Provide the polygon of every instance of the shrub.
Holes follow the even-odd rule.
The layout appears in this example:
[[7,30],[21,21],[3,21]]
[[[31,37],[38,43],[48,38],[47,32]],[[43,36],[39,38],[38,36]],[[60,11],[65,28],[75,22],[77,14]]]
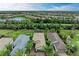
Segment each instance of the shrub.
[[9,56],[9,52],[10,53],[8,49],[5,49],[0,51],[0,56]]
[[16,56],[24,56],[25,54],[26,49],[25,51],[25,49],[21,49],[16,52]]
[[9,56],[12,50],[12,44],[8,44],[7,46],[6,44],[6,48],[0,51],[0,56]]
[[54,46],[49,45],[51,46],[46,45],[44,48],[44,50],[46,54],[46,55],[50,56],[55,55],[55,51],[53,47]]
[[12,44],[8,44],[7,46],[6,44],[6,48],[11,51],[12,51]]
[[28,42],[26,46],[26,54],[29,54],[33,46],[33,41],[31,40],[29,41]]

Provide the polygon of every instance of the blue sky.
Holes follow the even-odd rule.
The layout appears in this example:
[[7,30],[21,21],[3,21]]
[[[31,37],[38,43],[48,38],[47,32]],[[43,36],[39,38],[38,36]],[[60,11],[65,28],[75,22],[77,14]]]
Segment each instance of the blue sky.
[[37,11],[79,11],[79,4],[77,3],[0,3],[0,11],[32,11],[30,10]]

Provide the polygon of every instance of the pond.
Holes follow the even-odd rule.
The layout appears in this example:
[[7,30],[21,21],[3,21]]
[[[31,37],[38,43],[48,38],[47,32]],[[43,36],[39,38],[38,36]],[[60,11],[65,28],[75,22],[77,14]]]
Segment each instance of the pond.
[[0,22],[6,22],[6,20],[11,21],[21,21],[26,19],[23,17],[15,17],[15,18],[3,19],[0,18]]
[[0,22],[6,22],[6,20],[4,19],[0,19]]
[[26,19],[22,17],[17,17],[15,18],[11,18],[8,20],[12,20],[15,21],[13,20],[17,21],[21,21]]

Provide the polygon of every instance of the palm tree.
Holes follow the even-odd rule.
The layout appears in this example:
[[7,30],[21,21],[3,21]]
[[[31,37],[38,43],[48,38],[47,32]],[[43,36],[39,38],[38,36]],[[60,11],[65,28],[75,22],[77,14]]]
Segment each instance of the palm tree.
[[51,46],[46,45],[44,48],[44,50],[47,56],[48,55],[50,56],[55,55],[55,51],[53,47],[54,46],[49,45]]
[[28,53],[29,54],[33,46],[33,41],[31,40],[29,41],[28,42],[26,48],[26,53]]

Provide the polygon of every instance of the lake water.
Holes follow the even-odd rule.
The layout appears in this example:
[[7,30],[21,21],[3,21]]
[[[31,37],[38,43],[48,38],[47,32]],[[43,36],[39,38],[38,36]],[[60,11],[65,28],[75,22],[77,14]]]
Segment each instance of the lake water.
[[[22,17],[17,17],[15,18],[11,18],[7,20],[11,21],[13,20],[14,21],[21,21],[26,19]],[[7,19],[0,19],[0,22],[6,22]]]
[[11,20],[20,21],[25,20],[25,18],[19,17],[15,18],[8,19]]

